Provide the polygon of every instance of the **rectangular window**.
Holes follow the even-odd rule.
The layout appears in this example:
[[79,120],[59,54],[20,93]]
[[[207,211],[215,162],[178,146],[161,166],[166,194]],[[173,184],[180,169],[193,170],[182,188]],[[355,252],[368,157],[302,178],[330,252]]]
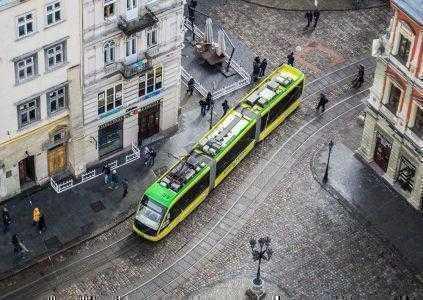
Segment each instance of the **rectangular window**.
[[408,38],[404,37],[401,33],[400,38],[398,51],[396,57],[404,66],[407,64],[410,52],[411,42]]
[[158,67],[160,68],[155,69],[155,88],[156,90],[161,88],[162,86],[162,67]]
[[157,45],[157,29],[153,29],[153,30],[147,32],[147,47],[149,48],[154,46]]
[[136,54],[136,41],[135,37],[131,37],[133,38],[128,38],[126,42],[126,56],[130,56]]
[[414,125],[411,130],[420,138],[423,139],[423,111],[420,107],[416,107],[416,115],[414,123]]
[[405,157],[401,157],[397,176],[397,181],[403,190],[411,193],[413,189],[416,170],[415,166],[407,159]]
[[29,35],[33,33],[35,29],[34,23],[35,17],[32,13],[29,13],[22,15],[17,18],[17,26],[18,38],[23,37]]
[[158,67],[157,69],[151,70],[146,74],[141,75],[139,78],[138,92],[138,96],[141,97],[145,95],[153,92],[162,88],[163,74],[163,72],[162,67]]
[[115,1],[113,0],[105,0],[104,3],[104,18],[106,19],[114,16],[115,14]]
[[154,70],[151,70],[151,71],[147,73],[147,94],[153,92],[154,90]]
[[120,107],[122,104],[122,84],[119,84],[115,86],[110,88],[109,88],[104,92],[99,93],[98,96],[98,113],[99,115],[103,113],[114,109],[115,108]]
[[62,43],[57,44],[45,49],[46,67],[47,70],[55,68],[65,63],[66,57],[66,43],[64,42],[60,42]]
[[63,86],[46,94],[48,111],[49,116],[50,116],[56,113],[65,109],[67,104],[67,93],[66,88],[67,87]]
[[37,75],[38,70],[37,65],[37,54],[32,55],[15,62],[15,66],[16,80],[17,83],[20,83],[30,79]]
[[135,9],[137,6],[137,0],[127,0],[127,10],[129,11]]
[[396,115],[398,108],[398,107],[400,100],[401,94],[401,90],[394,85],[395,84],[391,84],[391,86],[389,98],[387,103],[385,104],[388,109],[395,115]]
[[253,140],[254,142],[255,134],[255,126],[252,126],[237,143],[218,161],[216,167],[216,177],[220,175],[236,158]]
[[144,74],[139,77],[138,95],[140,97],[144,96],[146,92],[146,78],[145,74]]
[[62,20],[61,9],[61,5],[60,1],[58,1],[47,5],[46,8],[46,20],[47,26],[58,22]]
[[40,99],[41,98],[37,97],[17,106],[18,120],[18,124],[19,128],[22,128],[39,120],[40,118]]

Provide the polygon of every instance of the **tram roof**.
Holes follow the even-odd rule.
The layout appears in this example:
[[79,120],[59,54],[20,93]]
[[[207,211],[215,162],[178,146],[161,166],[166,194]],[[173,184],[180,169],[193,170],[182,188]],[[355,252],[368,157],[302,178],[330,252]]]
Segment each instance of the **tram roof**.
[[194,181],[208,166],[206,163],[206,158],[199,153],[193,151],[186,156],[173,166],[174,167],[163,175],[163,176],[147,189],[146,194],[158,202],[166,207],[170,207],[178,194],[184,192],[186,188],[190,186],[190,183]]
[[274,102],[279,100],[282,95],[287,93],[292,87],[297,85],[300,81],[304,79],[304,74],[299,70],[289,65],[283,65],[276,69],[257,86],[242,99],[243,102],[249,105],[259,112],[266,111]]
[[255,120],[248,118],[248,116],[242,113],[242,108],[239,106],[234,109],[235,110],[230,110],[207,134],[200,139],[195,148],[203,152],[212,157],[216,157],[238,137],[241,133],[250,123]]

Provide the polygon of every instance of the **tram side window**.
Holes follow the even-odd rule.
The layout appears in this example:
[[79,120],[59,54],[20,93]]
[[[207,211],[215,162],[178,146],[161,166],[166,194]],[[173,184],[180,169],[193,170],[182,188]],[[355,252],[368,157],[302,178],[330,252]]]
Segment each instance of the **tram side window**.
[[234,160],[254,139],[255,137],[255,128],[253,125],[253,127],[249,129],[247,133],[226,153],[224,157],[223,157],[217,162],[216,169],[216,176],[220,175]]
[[192,201],[202,193],[205,189],[209,187],[210,179],[210,172],[207,172],[201,179],[186,192],[170,210],[170,219],[171,221],[177,217],[183,210],[187,208]]

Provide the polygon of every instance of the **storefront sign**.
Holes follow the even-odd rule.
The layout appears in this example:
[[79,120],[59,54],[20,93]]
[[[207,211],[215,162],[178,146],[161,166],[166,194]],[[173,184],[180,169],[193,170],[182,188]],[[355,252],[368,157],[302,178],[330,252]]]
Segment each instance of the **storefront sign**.
[[100,129],[111,126],[112,125],[118,122],[123,121],[124,117],[125,116],[121,116],[121,117],[116,118],[110,121],[100,125],[99,128]]
[[140,108],[139,111],[140,112],[147,110],[151,108],[160,104],[161,99],[158,100],[153,102]]

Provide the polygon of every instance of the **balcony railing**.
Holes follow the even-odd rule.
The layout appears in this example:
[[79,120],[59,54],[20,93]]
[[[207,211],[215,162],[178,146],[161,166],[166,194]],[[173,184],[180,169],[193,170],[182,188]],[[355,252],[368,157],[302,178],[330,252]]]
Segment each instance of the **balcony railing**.
[[141,73],[151,68],[152,66],[150,61],[146,58],[142,58],[140,59],[134,63],[130,64],[128,64],[124,62],[120,62],[119,72],[121,73],[124,78],[128,80]]
[[124,16],[119,16],[118,24],[118,28],[123,31],[125,35],[130,36],[137,32],[141,31],[145,29],[154,26],[157,22],[158,24],[158,20],[157,18],[153,12],[147,8],[147,12],[142,14],[141,16],[136,19],[128,21]]

